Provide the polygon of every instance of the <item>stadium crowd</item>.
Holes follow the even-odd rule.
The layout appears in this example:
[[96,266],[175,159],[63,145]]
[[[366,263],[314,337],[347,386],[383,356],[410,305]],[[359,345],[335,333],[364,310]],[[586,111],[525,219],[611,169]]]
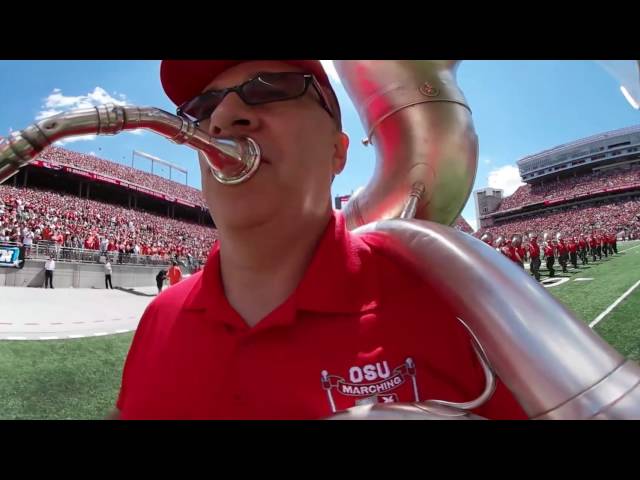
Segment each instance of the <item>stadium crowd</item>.
[[595,192],[599,190],[620,187],[628,185],[640,185],[640,166],[634,166],[629,168],[581,174],[574,177],[532,186],[528,184],[520,187],[511,195],[503,199],[498,211],[502,211],[546,201],[563,198],[570,198]]
[[216,229],[145,212],[45,190],[19,188],[0,184],[0,242],[21,242],[27,249],[41,241],[54,246],[57,255],[63,250],[77,248],[119,253],[119,261],[131,255],[146,255],[154,259],[167,261],[176,257],[200,262],[204,262],[217,236]]
[[595,231],[617,234],[623,232],[626,238],[640,238],[640,199],[612,201],[604,204],[581,207],[577,206],[560,211],[536,213],[532,216],[504,222],[494,226],[480,229],[475,235],[480,237],[485,233],[490,233],[495,237],[501,236],[508,238],[515,234],[522,234],[530,232],[541,234],[545,232],[559,232],[568,237],[591,234]]
[[176,197],[206,208],[206,204],[200,190],[176,182],[159,176],[110,161],[99,158],[95,156],[76,152],[57,147],[50,147],[39,156],[39,160],[54,162],[75,167],[110,176],[146,187],[158,192]]
[[454,228],[463,232],[471,234],[473,233],[473,229],[472,228],[464,218],[463,218],[461,214],[456,220],[453,226]]

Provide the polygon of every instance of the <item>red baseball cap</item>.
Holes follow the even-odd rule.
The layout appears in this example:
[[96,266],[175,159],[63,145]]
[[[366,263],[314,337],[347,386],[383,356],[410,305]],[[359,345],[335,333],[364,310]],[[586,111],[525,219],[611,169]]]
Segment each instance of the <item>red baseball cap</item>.
[[[162,60],[160,70],[161,82],[165,92],[172,102],[178,106],[195,97],[216,77],[228,69],[239,64],[256,60]],[[278,60],[301,69],[306,72],[313,74],[321,86],[328,90],[335,105],[331,105],[340,122],[340,110],[337,98],[320,60]]]

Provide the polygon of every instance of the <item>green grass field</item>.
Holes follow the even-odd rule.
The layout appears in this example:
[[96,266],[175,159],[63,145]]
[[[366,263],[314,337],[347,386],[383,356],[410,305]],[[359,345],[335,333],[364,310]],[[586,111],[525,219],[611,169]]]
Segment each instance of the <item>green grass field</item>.
[[[640,279],[640,241],[619,244],[618,255],[592,263],[590,257],[588,266],[581,266],[579,261],[579,271],[569,269],[570,274],[559,274],[571,278],[568,282],[548,290],[587,324],[591,323],[597,316],[613,303]],[[594,330],[624,355],[640,362],[640,285],[595,326]],[[575,278],[594,278],[589,281],[575,281]]]
[[[60,341],[0,341],[0,419],[103,419],[113,406],[118,393],[123,364],[133,333],[112,336]],[[619,245],[619,255],[581,267],[577,271],[570,269],[568,274],[558,274],[570,279],[564,284],[548,289],[552,293],[581,319],[588,324],[640,279],[640,241]],[[594,327],[595,331],[624,355],[640,361],[640,286]],[[589,281],[574,281],[581,277],[594,278]]]
[[119,390],[123,364],[134,333],[126,333],[112,336],[54,341],[0,341],[0,419],[103,419],[114,405]]

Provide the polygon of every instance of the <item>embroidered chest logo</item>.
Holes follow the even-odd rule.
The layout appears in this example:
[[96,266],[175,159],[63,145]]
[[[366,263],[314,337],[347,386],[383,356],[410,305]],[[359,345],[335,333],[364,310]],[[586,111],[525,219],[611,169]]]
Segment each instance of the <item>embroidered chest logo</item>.
[[408,357],[403,364],[391,370],[387,361],[378,362],[361,366],[354,366],[349,368],[348,373],[349,379],[330,374],[326,369],[321,372],[321,385],[327,396],[332,412],[337,413],[336,403],[337,395],[334,399],[334,393],[354,400],[356,405],[375,403],[390,403],[399,401],[397,390],[410,380],[413,399],[402,399],[418,402],[419,398],[416,376],[416,367],[412,358]]

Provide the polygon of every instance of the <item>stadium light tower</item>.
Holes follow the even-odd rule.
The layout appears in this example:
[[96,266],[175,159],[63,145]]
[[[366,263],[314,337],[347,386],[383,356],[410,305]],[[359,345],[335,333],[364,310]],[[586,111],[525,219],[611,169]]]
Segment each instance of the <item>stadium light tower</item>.
[[169,179],[171,180],[172,169],[177,170],[185,174],[185,185],[189,184],[188,183],[188,171],[185,169],[172,163],[166,161],[141,151],[133,150],[132,155],[131,167],[133,168],[134,163],[134,159],[136,155],[151,160],[151,173],[153,174],[154,165],[156,162],[169,167]]

